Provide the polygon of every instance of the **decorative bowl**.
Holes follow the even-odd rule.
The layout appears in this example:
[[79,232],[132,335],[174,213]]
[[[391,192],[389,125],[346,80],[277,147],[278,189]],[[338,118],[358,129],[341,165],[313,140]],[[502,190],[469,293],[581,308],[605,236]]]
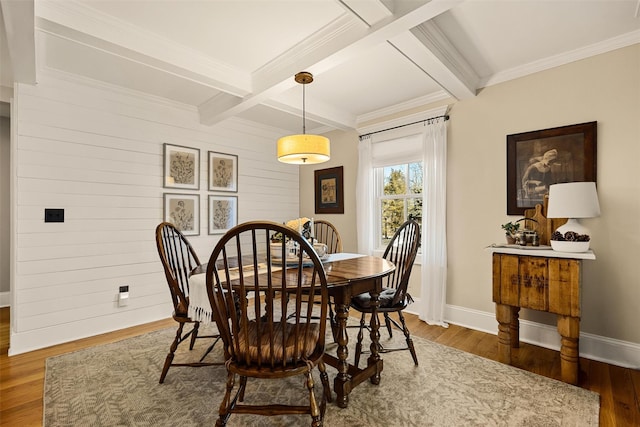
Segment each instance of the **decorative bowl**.
[[550,244],[553,250],[563,252],[571,252],[575,253],[588,251],[590,246],[590,241],[568,241],[550,240]]

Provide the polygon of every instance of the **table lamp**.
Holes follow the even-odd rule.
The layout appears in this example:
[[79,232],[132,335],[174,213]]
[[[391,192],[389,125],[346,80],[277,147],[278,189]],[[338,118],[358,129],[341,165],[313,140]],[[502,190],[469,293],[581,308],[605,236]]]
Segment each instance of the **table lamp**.
[[[600,211],[595,182],[572,182],[570,183],[554,184],[549,186],[549,198],[546,218],[568,218],[568,222],[557,229],[553,234],[550,241],[552,249],[565,252],[585,252],[589,250],[590,242],[590,231],[577,220],[581,218],[592,218],[600,215]],[[564,240],[557,240],[561,235]]]

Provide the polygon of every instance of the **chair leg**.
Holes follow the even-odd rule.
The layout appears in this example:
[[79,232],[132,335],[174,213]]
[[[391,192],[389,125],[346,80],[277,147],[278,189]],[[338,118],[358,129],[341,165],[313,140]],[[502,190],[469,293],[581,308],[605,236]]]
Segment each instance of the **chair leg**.
[[329,312],[329,316],[330,324],[333,326],[335,322],[335,315],[333,309],[333,305],[330,299],[328,303]]
[[219,412],[219,417],[216,423],[216,427],[224,427],[229,419],[232,402],[231,401],[231,392],[234,386],[235,382],[235,374],[229,371],[226,384],[226,389],[224,397],[220,405]]
[[170,347],[169,353],[168,353],[162,370],[161,375],[159,382],[161,384],[163,383],[170,367],[174,358],[174,354],[178,346],[181,341],[183,328],[184,328],[184,323],[179,323],[175,338]]
[[312,372],[312,367],[310,366],[308,371],[306,374],[307,376],[306,385],[309,392],[309,397],[310,411],[312,418],[312,427],[321,427],[322,423],[321,412],[319,407],[315,398],[314,389],[314,384]]
[[365,327],[365,313],[362,313],[360,323],[359,331],[357,337],[357,342],[355,350],[355,355],[354,366],[358,367],[360,358],[362,352],[363,330]]
[[326,401],[332,402],[332,395],[328,375],[326,371],[326,366],[321,359],[318,363],[318,368],[320,372],[320,376],[323,387],[323,392],[325,396]]
[[190,343],[189,350],[193,350],[194,345],[198,335],[200,322],[195,322],[193,328]]
[[405,334],[407,344],[412,356],[414,362],[417,367],[418,365],[418,361],[413,342],[410,336],[410,333],[406,325],[404,317],[402,313],[402,311],[398,311],[398,314],[402,325],[404,336]]
[[240,386],[238,394],[238,400],[243,403],[244,399],[247,381],[247,377],[245,376],[241,376],[240,379]]
[[389,317],[389,313],[384,312],[386,313],[384,313],[385,322],[389,335],[390,338],[392,338],[392,323],[390,318]]

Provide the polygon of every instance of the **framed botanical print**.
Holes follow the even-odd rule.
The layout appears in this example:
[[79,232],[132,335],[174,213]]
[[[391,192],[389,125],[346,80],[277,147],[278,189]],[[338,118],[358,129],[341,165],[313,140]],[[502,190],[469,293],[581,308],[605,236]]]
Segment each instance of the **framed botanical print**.
[[209,195],[209,234],[223,234],[236,225],[237,225],[238,213],[238,196],[229,196]]
[[343,166],[314,171],[315,203],[315,213],[344,213],[343,169]]
[[209,167],[208,185],[209,191],[228,192],[238,192],[238,156],[236,155],[222,153],[209,151],[209,159],[208,163]]
[[163,187],[168,188],[195,190],[199,190],[200,168],[200,150],[198,149],[174,145],[164,143],[164,180]]
[[590,122],[522,133],[507,135],[507,215],[524,215],[525,209],[533,208],[538,204],[542,204],[551,184],[574,182],[596,181],[596,164],[597,122]]
[[199,235],[200,231],[199,227],[200,221],[200,196],[197,194],[176,194],[164,193],[164,220],[173,224],[185,235]]

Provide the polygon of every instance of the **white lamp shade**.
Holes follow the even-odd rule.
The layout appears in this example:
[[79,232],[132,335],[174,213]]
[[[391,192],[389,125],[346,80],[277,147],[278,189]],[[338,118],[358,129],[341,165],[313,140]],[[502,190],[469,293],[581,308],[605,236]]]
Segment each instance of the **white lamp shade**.
[[593,182],[572,182],[570,183],[554,184],[549,186],[549,199],[547,213],[547,218],[590,218],[600,216],[600,210],[595,183]]
[[280,138],[277,142],[277,157],[280,162],[292,164],[315,164],[325,162],[330,159],[330,143],[329,139],[323,136],[310,134],[300,134],[296,135],[291,135]]

